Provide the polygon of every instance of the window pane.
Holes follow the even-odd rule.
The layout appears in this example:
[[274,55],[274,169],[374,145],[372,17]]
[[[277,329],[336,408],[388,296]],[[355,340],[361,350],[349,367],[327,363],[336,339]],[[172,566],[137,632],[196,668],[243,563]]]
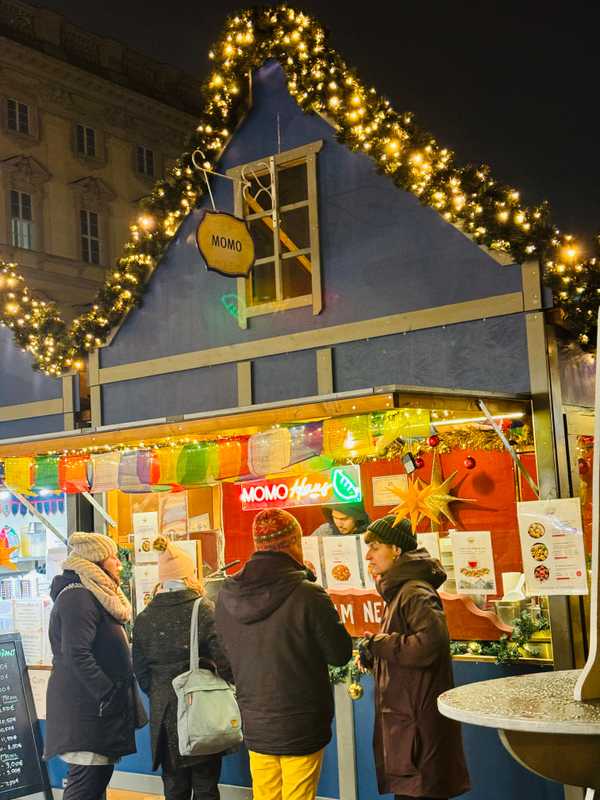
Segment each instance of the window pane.
[[140,146],[137,146],[136,153],[136,163],[138,172],[143,173],[145,172],[145,159],[144,148]]
[[288,252],[311,247],[310,246],[309,217],[308,205],[291,211],[281,213],[281,228],[284,235],[282,238],[282,252]]
[[85,136],[84,129],[82,125],[77,125],[77,151],[82,154],[85,154]]
[[270,188],[270,177],[268,173],[262,175],[255,178],[247,173],[250,184],[244,191],[244,197],[246,204],[246,214],[260,213],[260,211],[270,210],[272,206],[271,198],[269,192],[265,187]]
[[17,129],[17,104],[15,100],[9,98],[7,108],[7,120],[9,129],[16,131]]
[[286,299],[310,294],[312,290],[311,283],[311,273],[307,267],[311,264],[307,256],[292,258],[282,260],[281,264],[282,268],[282,286],[283,298]]
[[89,250],[89,240],[86,236],[81,236],[81,246],[82,260],[83,260],[89,263],[90,259]]
[[18,126],[21,133],[29,133],[29,125],[28,106],[24,104],[18,104],[19,116],[19,122]]
[[20,225],[21,229],[21,247],[27,249],[32,249],[32,226],[31,222],[25,221],[21,221]]
[[90,261],[95,264],[99,264],[100,259],[99,258],[99,241],[96,239],[91,239],[90,244],[90,248],[91,256]]
[[274,255],[274,246],[273,231],[269,224],[272,221],[270,217],[256,220],[252,220],[248,223],[250,231],[255,247],[255,255],[256,259],[271,257]]
[[20,205],[19,194],[16,190],[11,190],[10,195],[11,217],[16,218],[20,218]]
[[21,193],[21,218],[25,220],[31,221],[32,217],[31,196],[25,193]]
[[98,215],[93,212],[88,212],[89,220],[89,228],[90,236],[98,238]]
[[95,137],[95,133],[94,129],[86,128],[86,154],[89,156],[95,156],[96,152]]
[[154,156],[152,150],[146,150],[146,174],[149,176],[154,176]]
[[87,212],[81,209],[80,214],[80,218],[81,234],[87,236],[89,232],[88,229],[88,223]]
[[306,164],[299,164],[292,167],[278,169],[279,207],[289,204],[308,199]]
[[20,246],[20,237],[19,222],[18,218],[13,218],[11,221],[11,244],[16,247]]
[[254,267],[251,274],[251,281],[252,295],[251,304],[257,304],[276,300],[275,268],[273,263],[256,266]]

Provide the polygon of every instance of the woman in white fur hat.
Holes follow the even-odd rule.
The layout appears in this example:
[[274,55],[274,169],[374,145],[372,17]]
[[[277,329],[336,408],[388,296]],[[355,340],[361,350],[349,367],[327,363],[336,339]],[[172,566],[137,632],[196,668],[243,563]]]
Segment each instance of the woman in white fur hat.
[[53,580],[50,593],[54,603],[50,618],[49,635],[53,656],[53,667],[48,686],[45,755],[46,759],[58,755],[70,765],[63,800],[100,800],[111,778],[116,760],[135,751],[135,729],[145,724],[146,720],[134,681],[130,649],[123,625],[131,619],[131,605],[120,588],[120,563],[115,542],[108,536],[96,533],[76,532],[69,537],[70,554],[63,566],[63,573]]

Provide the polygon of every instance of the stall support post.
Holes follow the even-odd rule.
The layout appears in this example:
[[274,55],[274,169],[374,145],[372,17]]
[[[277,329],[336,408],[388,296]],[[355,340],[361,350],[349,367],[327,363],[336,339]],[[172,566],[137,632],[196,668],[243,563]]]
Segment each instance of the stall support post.
[[[550,378],[549,351],[542,305],[541,270],[538,262],[528,262],[522,266],[525,317],[534,437],[540,499],[552,499],[559,496],[557,457],[554,436],[554,414],[562,413],[562,409],[553,409]],[[555,669],[572,669],[574,661],[568,601],[565,597],[549,597],[553,655]],[[583,793],[580,788],[564,786],[565,800],[581,800]]]
[[341,800],[358,800],[358,790],[357,783],[355,737],[353,701],[348,694],[346,682],[334,685],[335,713],[338,761],[339,791]]

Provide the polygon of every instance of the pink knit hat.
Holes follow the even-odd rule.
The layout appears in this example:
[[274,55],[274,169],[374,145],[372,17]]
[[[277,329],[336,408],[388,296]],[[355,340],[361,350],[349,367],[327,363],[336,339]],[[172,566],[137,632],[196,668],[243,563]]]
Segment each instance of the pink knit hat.
[[153,544],[153,549],[159,551],[158,561],[159,581],[163,583],[170,580],[181,580],[195,576],[195,566],[188,554],[168,540],[162,537],[158,537]]

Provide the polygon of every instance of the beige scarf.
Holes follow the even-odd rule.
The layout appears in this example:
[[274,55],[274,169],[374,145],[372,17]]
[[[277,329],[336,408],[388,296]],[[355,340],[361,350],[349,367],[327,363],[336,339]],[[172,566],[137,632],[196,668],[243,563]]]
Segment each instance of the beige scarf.
[[73,553],[72,553],[63,564],[63,569],[72,570],[77,573],[83,586],[91,592],[106,610],[110,614],[120,623],[130,622],[132,615],[131,604],[115,581],[96,564]]

